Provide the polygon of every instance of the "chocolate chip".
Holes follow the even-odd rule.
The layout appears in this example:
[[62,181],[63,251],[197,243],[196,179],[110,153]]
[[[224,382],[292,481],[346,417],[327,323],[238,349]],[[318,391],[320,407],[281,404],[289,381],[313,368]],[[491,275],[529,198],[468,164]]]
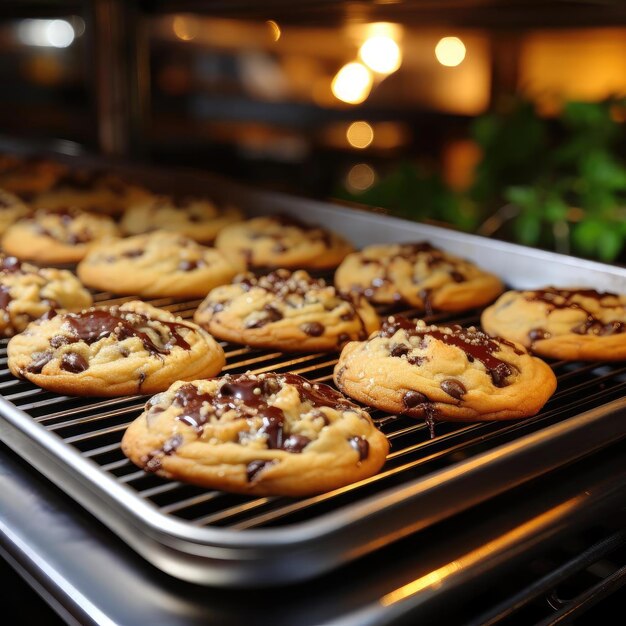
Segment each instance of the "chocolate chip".
[[391,356],[394,357],[400,357],[407,354],[410,350],[411,349],[407,346],[403,344],[396,344],[391,350]]
[[0,265],[0,270],[8,272],[18,272],[21,268],[21,263],[16,257],[12,256],[6,256],[2,261]]
[[32,360],[30,364],[26,369],[29,373],[33,373],[37,374],[41,373],[45,365],[53,359],[53,353],[49,351],[44,352],[40,352],[32,354]]
[[178,270],[187,272],[188,271],[192,271],[201,267],[204,266],[204,262],[201,260],[182,260],[178,266]]
[[288,452],[295,453],[301,453],[304,448],[309,444],[311,440],[307,437],[302,435],[294,434],[288,437],[283,444],[282,449]]
[[341,321],[350,321],[354,319],[356,315],[354,311],[350,310],[340,316]]
[[367,440],[363,437],[354,436],[348,439],[350,446],[358,452],[360,461],[366,459],[369,453],[369,444]]
[[121,254],[122,257],[129,258],[136,258],[143,255],[145,251],[136,249],[134,250],[130,250],[125,252]]
[[163,453],[168,456],[174,453],[179,446],[183,443],[183,437],[178,434],[171,437],[164,442],[162,449]]
[[80,373],[84,371],[89,367],[88,363],[82,355],[73,352],[69,352],[62,356],[60,368],[64,370],[73,373]]
[[529,331],[528,336],[531,342],[542,340],[547,338],[551,335],[544,330],[540,328],[536,328]]
[[51,308],[43,314],[41,315],[39,319],[44,321],[46,320],[50,320],[57,316],[57,311],[53,308]]
[[495,386],[499,387],[503,387],[508,384],[506,378],[512,374],[512,371],[509,365],[505,363],[500,363],[496,368],[489,370],[489,373]]
[[446,393],[456,399],[460,399],[468,392],[464,386],[460,381],[453,379],[447,379],[442,381],[440,385],[441,389]]
[[273,464],[273,461],[260,460],[256,460],[249,463],[246,468],[246,473],[248,482],[252,482],[261,471],[268,465]]
[[301,325],[300,329],[306,334],[313,337],[319,337],[324,333],[325,329],[324,325],[318,322],[310,322]]
[[466,281],[466,277],[461,273],[455,270],[449,272],[450,276],[453,280],[454,282],[459,283],[464,282]]
[[341,333],[338,337],[337,342],[339,347],[346,343],[350,341],[351,341],[351,336],[345,333]]
[[4,285],[0,285],[0,309],[7,311],[10,303],[12,299],[10,293],[10,288]]
[[403,403],[406,408],[414,408],[422,404],[429,403],[430,401],[427,396],[421,393],[414,390],[409,390],[404,394],[403,399]]

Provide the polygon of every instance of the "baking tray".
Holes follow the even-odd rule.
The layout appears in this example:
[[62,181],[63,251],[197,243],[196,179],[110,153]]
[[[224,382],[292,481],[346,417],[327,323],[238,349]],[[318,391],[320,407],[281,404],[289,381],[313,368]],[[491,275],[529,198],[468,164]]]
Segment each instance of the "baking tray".
[[[140,413],[145,398],[99,399],[71,398],[46,392],[24,381],[17,381],[6,371],[6,340],[0,344],[0,393],[0,438],[121,537],[130,546],[161,570],[184,580],[207,585],[230,587],[277,585],[304,580],[334,568],[613,443],[626,436],[626,368],[621,364],[552,362],[560,383],[557,392],[539,415],[515,422],[472,424],[439,423],[433,440],[423,422],[374,412],[373,417],[392,441],[392,452],[381,474],[354,485],[307,499],[254,498],[204,490],[142,473],[122,456],[118,445],[126,425]],[[284,211],[317,222],[344,234],[359,247],[373,242],[426,240],[494,270],[513,288],[535,287],[551,283],[585,285],[605,290],[626,291],[626,273],[624,269],[397,219],[385,215],[251,189],[208,175],[110,163],[81,156],[79,164],[117,168],[136,180],[162,191],[201,193],[237,204],[252,214]],[[295,371],[316,381],[330,382],[335,355],[321,354],[289,355],[225,344],[228,371]],[[150,302],[189,317],[198,303],[159,298]],[[434,315],[433,321],[477,323],[479,311],[457,316]],[[108,294],[96,294],[100,303],[124,300]]]

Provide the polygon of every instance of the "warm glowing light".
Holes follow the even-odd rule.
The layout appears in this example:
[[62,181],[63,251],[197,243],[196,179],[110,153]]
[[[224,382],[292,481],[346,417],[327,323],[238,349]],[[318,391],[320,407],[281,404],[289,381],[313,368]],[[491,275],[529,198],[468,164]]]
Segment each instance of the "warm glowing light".
[[269,29],[272,38],[276,43],[280,39],[281,35],[281,30],[277,22],[273,20],[269,20],[265,22]]
[[46,47],[66,48],[72,44],[75,38],[75,31],[71,24],[65,20],[26,19],[19,24],[17,35],[21,42],[27,45]]
[[378,35],[368,38],[362,45],[359,51],[359,55],[362,61],[372,70],[381,74],[390,74],[396,71],[400,67],[402,60],[401,50],[398,45],[392,38],[387,36]]
[[355,165],[349,170],[346,181],[346,185],[350,191],[362,192],[370,188],[376,180],[376,174],[373,168],[367,164],[363,163],[360,163]]
[[443,37],[437,44],[435,50],[435,55],[438,61],[444,66],[453,67],[460,65],[466,57],[466,48],[462,40],[457,37]]
[[374,138],[374,132],[372,126],[364,121],[356,121],[349,126],[346,132],[346,137],[349,144],[353,147],[359,149],[367,148],[372,142]]
[[196,32],[195,25],[191,19],[182,15],[174,16],[172,27],[175,35],[182,41],[192,41],[196,36]]
[[342,67],[334,78],[331,85],[332,91],[336,98],[344,102],[351,104],[358,104],[364,101],[368,96],[371,90],[372,84],[372,76],[369,70],[363,64],[356,62],[351,62]]

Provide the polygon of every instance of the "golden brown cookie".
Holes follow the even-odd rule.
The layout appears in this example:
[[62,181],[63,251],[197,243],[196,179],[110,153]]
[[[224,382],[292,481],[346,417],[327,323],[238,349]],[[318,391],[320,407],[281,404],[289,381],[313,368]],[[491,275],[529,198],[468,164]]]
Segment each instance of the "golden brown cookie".
[[188,238],[165,231],[157,231],[148,234],[103,242],[102,245],[93,245],[86,257],[78,266],[78,274],[85,285],[119,294],[138,295],[150,297],[203,297],[215,286],[229,282],[244,267],[235,265],[216,249],[203,246]]
[[122,231],[130,236],[158,230],[167,230],[193,239],[202,243],[212,243],[219,231],[229,224],[239,221],[243,218],[242,212],[234,206],[219,207],[209,199],[190,196],[152,196],[132,206],[126,211],[121,222]]
[[391,316],[384,322],[380,331],[364,342],[349,343],[342,352],[334,373],[335,382],[344,393],[361,402],[390,412],[425,418],[467,421],[516,419],[536,414],[556,389],[556,378],[550,367],[539,359],[528,354],[523,347],[500,338],[489,336],[474,328],[428,326],[421,320],[409,320],[400,316]]
[[365,338],[379,327],[378,315],[362,296],[355,294],[342,294],[322,279],[315,279],[303,270],[293,272],[281,268],[264,276],[256,277],[250,273],[238,276],[232,284],[218,287],[210,292],[195,314],[195,321],[217,337],[233,342],[288,351],[335,351],[348,341]]
[[141,201],[150,196],[149,192],[138,185],[129,183],[109,172],[103,171],[88,171],[74,170],[58,178],[51,188],[36,195],[32,201],[33,207],[51,210],[63,209],[67,207],[79,208],[86,211],[114,216],[122,214],[126,208]]
[[249,374],[173,384],[169,390],[152,398],[141,416],[130,425],[122,441],[122,450],[138,466],[165,477],[193,483],[208,488],[259,495],[303,496],[331,490],[371,476],[383,466],[388,450],[388,443],[384,435],[378,431],[365,411],[328,386],[309,382],[297,375],[268,373],[256,375]]
[[351,244],[337,234],[316,225],[305,223],[291,216],[282,214],[255,218],[228,226],[219,233],[215,243],[216,247],[228,255],[243,259],[249,267],[260,268],[317,269],[330,269],[336,267],[353,248]]
[[30,208],[17,196],[0,188],[0,237],[15,222],[29,214]]
[[78,310],[92,306],[92,297],[75,276],[69,271],[50,268],[40,268],[21,262],[15,257],[0,254],[0,336],[9,337],[24,330],[30,322],[54,311],[65,310]]
[[566,360],[626,360],[626,295],[599,292],[589,289],[548,287],[544,289],[506,292],[490,307],[483,312],[481,322],[487,332],[499,335],[521,344],[544,357]]
[[335,283],[342,291],[355,290],[362,293],[372,302],[386,304],[402,302],[424,310],[460,311],[484,305],[494,300],[504,289],[500,279],[469,262],[438,249],[425,242],[415,243],[373,245],[348,256],[335,272]]
[[36,157],[21,157],[10,155],[6,155],[0,159],[0,188],[17,195],[29,201],[35,196],[51,188],[61,176],[67,173],[68,169],[66,165],[53,161]]
[[84,257],[90,244],[98,240],[114,237],[119,233],[113,220],[107,216],[94,214],[73,209],[54,211],[37,210],[32,216],[20,220],[8,228],[2,239],[2,247],[6,253],[24,260],[34,261],[41,264],[57,264],[78,262]]
[[225,362],[223,350],[207,332],[190,322],[186,322],[170,313],[138,301],[131,301],[118,306],[88,309],[77,313],[60,314],[50,319],[33,321],[23,333],[12,338],[8,345],[8,364],[12,373],[46,389],[67,395],[114,396],[154,393],[165,390],[175,381],[213,376],[221,370]]

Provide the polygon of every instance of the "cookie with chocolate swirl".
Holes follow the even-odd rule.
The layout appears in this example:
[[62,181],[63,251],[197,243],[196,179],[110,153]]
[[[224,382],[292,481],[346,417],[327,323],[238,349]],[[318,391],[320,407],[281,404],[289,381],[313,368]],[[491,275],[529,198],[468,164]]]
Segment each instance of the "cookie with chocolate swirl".
[[386,438],[375,426],[366,412],[329,386],[312,383],[297,375],[266,373],[257,375],[251,374],[175,383],[165,392],[154,397],[146,404],[144,412],[128,427],[122,442],[122,451],[139,467],[167,478],[189,482],[204,487],[253,495],[303,496],[328,491],[366,478],[378,472],[384,463],[389,446]]
[[344,393],[361,402],[386,411],[434,420],[441,419],[468,421],[516,419],[536,414],[556,390],[556,378],[550,367],[539,359],[528,354],[522,346],[497,337],[491,337],[473,327],[465,328],[459,326],[441,327],[393,315],[383,322],[381,330],[366,341],[349,343],[342,352],[334,373],[335,382]]
[[506,292],[490,307],[483,312],[481,322],[487,332],[497,334],[523,345],[532,351],[545,357],[566,360],[606,360],[615,361],[626,360],[626,296],[587,288],[562,288],[548,287],[543,289]]
[[503,290],[502,282],[494,275],[483,270],[471,262],[434,247],[426,242],[372,245],[346,257],[335,273],[335,283],[339,289],[346,291],[355,290],[363,294],[371,302],[385,304],[402,303],[431,312],[436,310],[443,311],[461,311],[485,305],[493,301]]
[[131,301],[118,306],[86,309],[80,312],[55,315],[32,322],[23,333],[12,338],[8,345],[8,367],[14,375],[28,380],[45,389],[69,395],[114,396],[155,393],[167,389],[174,381],[213,376],[221,370],[225,361],[223,349],[208,333],[191,322],[184,321],[169,312],[138,301]]
[[259,277],[249,273],[237,276],[232,284],[215,288],[200,305],[194,317],[195,321],[217,337],[233,342],[292,352],[311,351],[334,351],[339,349],[348,341],[363,339],[379,328],[379,320],[375,311],[362,296],[354,294],[343,294],[321,279],[313,278],[304,270],[292,271],[281,269]]

